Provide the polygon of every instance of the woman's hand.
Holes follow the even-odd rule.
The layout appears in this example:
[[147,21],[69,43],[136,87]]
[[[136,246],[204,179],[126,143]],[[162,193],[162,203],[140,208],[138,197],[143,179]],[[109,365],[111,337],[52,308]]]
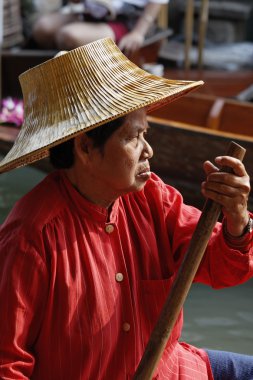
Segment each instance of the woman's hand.
[[215,161],[218,167],[227,166],[233,169],[233,174],[221,172],[218,172],[219,169],[209,161],[206,161],[203,166],[207,177],[205,182],[202,183],[201,191],[204,196],[213,200],[220,204],[222,207],[222,211],[226,219],[227,227],[227,231],[234,236],[240,236],[248,222],[249,216],[247,209],[247,203],[250,191],[250,180],[243,164],[240,160],[227,156],[216,157]]
[[121,50],[128,56],[129,56],[138,50],[143,44],[146,35],[149,30],[154,23],[159,13],[161,8],[161,4],[157,3],[152,3],[152,0],[148,2],[139,18],[136,23],[133,29],[120,40],[118,45]]
[[141,47],[144,41],[144,37],[141,33],[134,31],[132,31],[124,36],[120,41],[119,44],[119,48],[123,51],[125,55],[129,56],[136,51]]

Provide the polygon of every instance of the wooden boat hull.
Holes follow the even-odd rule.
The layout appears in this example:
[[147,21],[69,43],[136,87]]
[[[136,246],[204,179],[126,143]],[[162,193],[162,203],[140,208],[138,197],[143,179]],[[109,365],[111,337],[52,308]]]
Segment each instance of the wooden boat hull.
[[204,80],[204,85],[197,89],[197,93],[202,94],[208,95],[212,95],[229,98],[227,97],[235,98],[240,93],[252,85],[253,81],[253,70],[248,70],[246,69],[234,71],[222,70],[212,70],[205,69],[199,70],[193,69],[189,70],[167,67],[165,70],[164,76],[169,79],[186,80]]
[[[229,142],[232,140],[241,145],[247,150],[244,162],[247,171],[251,178],[251,186],[253,189],[253,138],[243,136],[230,133],[222,133],[218,131],[211,131],[204,128],[158,119],[153,117],[149,117],[149,123],[151,126],[148,137],[154,151],[154,155],[151,161],[151,169],[155,172],[167,183],[177,188],[182,194],[186,203],[202,208],[204,203],[204,199],[200,191],[201,183],[205,177],[203,167],[203,162],[207,160],[212,160],[217,156],[225,153]],[[253,212],[253,194],[251,193],[249,200],[249,207]]]
[[244,135],[251,136],[253,137],[253,103],[247,102],[243,102],[227,98],[210,95],[201,94],[194,92],[182,97],[176,101],[169,104],[152,112],[152,116],[164,119],[202,127],[213,130],[218,130],[222,132],[227,132]]

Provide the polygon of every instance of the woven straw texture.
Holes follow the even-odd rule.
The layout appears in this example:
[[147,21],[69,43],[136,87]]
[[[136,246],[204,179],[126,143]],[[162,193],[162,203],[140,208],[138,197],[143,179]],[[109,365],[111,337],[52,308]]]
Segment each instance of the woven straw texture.
[[27,71],[19,76],[24,99],[25,115],[24,123],[13,147],[0,164],[0,173],[30,163],[48,156],[49,148],[78,134],[84,130],[88,130],[103,124],[108,121],[122,116],[135,110],[146,107],[147,112],[166,104],[201,85],[203,81],[195,82],[170,80],[154,76],[141,69],[126,58],[111,39],[106,38],[73,50],[50,60]]

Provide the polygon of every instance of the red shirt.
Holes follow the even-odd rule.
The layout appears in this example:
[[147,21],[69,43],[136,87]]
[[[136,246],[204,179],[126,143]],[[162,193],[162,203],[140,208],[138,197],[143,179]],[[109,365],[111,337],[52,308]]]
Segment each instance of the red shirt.
[[[64,380],[120,380],[131,379],[140,360],[154,324],[167,295],[186,250],[199,214],[197,210],[183,204],[181,195],[174,189],[166,185],[154,174],[142,191],[125,195],[116,201],[109,216],[106,209],[89,202],[80,195],[60,171],[51,174],[16,204],[0,231],[0,307],[1,313],[0,336],[0,379]],[[237,284],[247,280],[253,273],[253,249],[246,255],[226,246],[221,230],[221,225],[217,224],[196,280],[217,288]],[[212,379],[206,354],[195,347],[179,342],[182,326],[182,317],[181,313],[156,372],[158,380],[197,380]]]

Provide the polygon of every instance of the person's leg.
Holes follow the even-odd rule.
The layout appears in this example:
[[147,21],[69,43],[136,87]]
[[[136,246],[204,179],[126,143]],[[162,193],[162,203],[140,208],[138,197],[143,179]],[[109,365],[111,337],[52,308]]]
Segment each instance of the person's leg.
[[214,378],[214,380],[253,380],[253,356],[246,355],[229,352],[212,350],[206,350],[209,358]]
[[56,41],[56,36],[59,30],[65,25],[76,20],[78,16],[70,14],[62,14],[59,12],[54,12],[56,13],[46,14],[40,17],[35,23],[33,29],[32,35],[35,41],[38,45],[40,47],[48,49],[52,49],[57,48]]
[[56,44],[59,49],[64,50],[70,50],[102,38],[110,37],[115,41],[115,36],[113,31],[110,26],[105,23],[101,22],[88,22],[82,21],[80,22],[74,22],[70,24],[66,25],[59,29],[56,35]]

